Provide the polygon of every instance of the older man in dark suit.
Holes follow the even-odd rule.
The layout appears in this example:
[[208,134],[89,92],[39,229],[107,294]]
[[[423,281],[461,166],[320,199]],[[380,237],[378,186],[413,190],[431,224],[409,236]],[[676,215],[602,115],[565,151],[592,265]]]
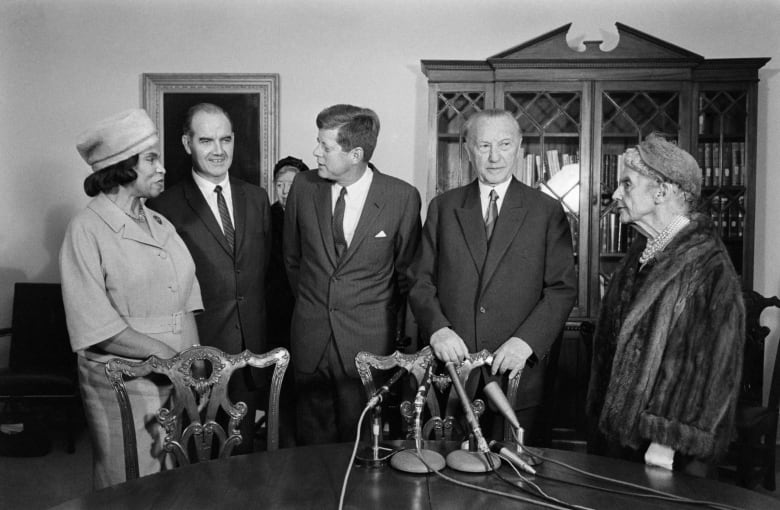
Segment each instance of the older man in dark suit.
[[576,282],[569,225],[560,203],[512,178],[521,157],[521,133],[516,120],[508,111],[490,110],[474,114],[465,125],[469,158],[479,178],[470,184],[447,192],[433,199],[429,207],[409,298],[412,310],[423,334],[427,337],[436,356],[444,362],[460,362],[470,353],[485,349],[495,353],[490,377],[506,373],[511,378],[523,370],[517,402],[513,403],[530,442],[534,442],[547,352],[562,329],[576,299]]
[[401,180],[382,174],[369,163],[375,147],[379,129],[379,119],[372,110],[348,105],[336,105],[322,111],[317,117],[318,139],[314,152],[318,165],[318,172],[303,172],[296,175],[287,200],[284,235],[284,257],[292,289],[296,297],[291,334],[291,345],[298,399],[297,407],[299,444],[311,444],[352,440],[365,398],[354,362],[355,355],[362,350],[386,355],[392,351],[400,304],[398,297],[408,291],[408,270],[418,243],[420,232],[420,196],[416,189]]
[[[192,158],[192,173],[148,204],[171,221],[186,244],[195,261],[197,277],[201,285],[205,311],[196,317],[201,343],[215,347],[234,355],[246,349],[261,354],[266,348],[265,278],[270,254],[271,231],[269,202],[266,192],[259,187],[229,176],[234,146],[232,123],[223,109],[213,104],[201,103],[190,108],[186,117],[182,142],[186,151]],[[247,417],[241,422],[242,443],[233,450],[237,453],[251,452],[253,448],[255,412],[259,401],[258,391],[264,387],[264,379],[259,371],[247,368],[233,376],[229,388],[230,399],[244,401],[248,407]]]

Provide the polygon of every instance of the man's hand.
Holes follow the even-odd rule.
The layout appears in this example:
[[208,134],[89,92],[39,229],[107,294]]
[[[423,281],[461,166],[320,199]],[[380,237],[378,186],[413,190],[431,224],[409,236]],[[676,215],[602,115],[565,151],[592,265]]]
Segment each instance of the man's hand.
[[459,363],[468,357],[468,350],[462,338],[450,328],[445,327],[438,330],[431,336],[430,345],[435,356],[442,361],[446,363],[448,362]]
[[510,370],[509,379],[511,380],[523,369],[528,359],[533,353],[531,347],[523,340],[517,337],[511,337],[495,351],[492,366],[491,375],[502,374]]

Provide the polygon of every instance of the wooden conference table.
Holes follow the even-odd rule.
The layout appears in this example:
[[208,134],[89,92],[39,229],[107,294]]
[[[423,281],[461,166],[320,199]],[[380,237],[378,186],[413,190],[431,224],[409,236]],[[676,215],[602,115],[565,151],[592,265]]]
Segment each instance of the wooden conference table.
[[[276,450],[192,465],[145,477],[95,492],[59,505],[58,509],[170,509],[233,508],[327,509],[337,508],[344,476],[353,445],[344,443]],[[403,473],[388,466],[377,468],[354,467],[349,478],[344,507],[354,509],[509,509],[542,508],[537,505],[514,500],[458,486],[433,474],[421,475]],[[640,464],[567,451],[541,450],[551,458],[600,475],[616,478],[693,499],[709,500],[745,509],[765,510],[780,507],[778,500],[728,484],[645,467]],[[596,481],[549,462],[537,466],[537,474],[556,479],[535,477],[535,481],[547,494],[567,502],[596,509],[670,509],[705,508],[654,499],[648,499],[610,493],[566,483],[561,480],[605,486],[606,482]],[[489,474],[468,474],[446,469],[445,473],[460,480],[492,489],[530,497]],[[518,480],[513,471],[502,465],[501,472],[507,479]]]

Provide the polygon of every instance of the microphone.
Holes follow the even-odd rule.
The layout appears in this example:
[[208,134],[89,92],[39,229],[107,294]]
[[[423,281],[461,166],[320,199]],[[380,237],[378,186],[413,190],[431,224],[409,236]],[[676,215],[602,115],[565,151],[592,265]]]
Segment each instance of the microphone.
[[488,398],[511,425],[517,430],[521,429],[518,419],[512,407],[496,379],[497,378],[491,376],[483,389],[484,392]]
[[371,431],[372,445],[361,450],[356,456],[356,464],[373,468],[382,467],[387,462],[387,457],[381,458],[379,452],[390,452],[393,450],[379,445],[380,433],[382,425],[381,410],[376,407],[382,400],[384,396],[394,384],[400,380],[408,372],[407,368],[400,367],[372,396],[368,401],[366,405],[366,409],[373,409],[373,413]]
[[453,469],[460,471],[476,473],[481,472],[487,472],[498,468],[501,463],[500,457],[490,451],[468,397],[457,373],[454,362],[447,362],[446,366],[452,383],[460,400],[468,422],[473,432],[477,445],[478,452],[463,450],[453,450],[447,457],[447,465]]
[[490,451],[472,407],[471,403],[460,380],[453,362],[449,362],[445,365],[450,376],[450,378],[460,400],[468,422],[471,427],[477,442],[477,447],[480,452],[487,453]]
[[372,396],[368,401],[366,407],[373,408],[381,402],[383,397],[395,383],[401,379],[404,375],[408,374],[408,370],[403,367],[399,367],[399,369],[386,381],[384,385],[374,392]]
[[518,455],[502,443],[492,440],[489,444],[492,451],[499,454],[510,461],[513,464],[527,473],[534,475],[536,474],[535,469]]
[[[419,474],[431,472],[428,466],[433,470],[438,471],[444,468],[446,464],[442,455],[435,451],[422,448],[422,428],[421,423],[424,404],[432,379],[434,360],[431,360],[419,385],[414,401],[415,416],[414,427],[415,450],[405,449],[394,454],[390,460],[391,466],[403,472]],[[418,452],[422,459],[418,456]]]

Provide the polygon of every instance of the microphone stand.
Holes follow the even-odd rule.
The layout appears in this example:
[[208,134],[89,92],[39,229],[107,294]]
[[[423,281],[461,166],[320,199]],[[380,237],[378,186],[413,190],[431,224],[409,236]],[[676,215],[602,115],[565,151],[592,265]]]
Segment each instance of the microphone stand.
[[369,400],[366,406],[372,408],[371,441],[371,445],[363,448],[356,454],[355,461],[356,465],[372,468],[377,468],[385,466],[390,455],[389,455],[394,449],[382,446],[379,443],[382,428],[381,403],[385,394],[389,391],[390,387],[403,377],[408,371],[401,366],[383,386],[379,388]]
[[442,455],[437,452],[422,447],[422,414],[424,404],[432,378],[433,359],[427,369],[414,400],[415,415],[414,428],[414,438],[415,450],[405,449],[398,452],[393,455],[390,462],[392,467],[404,472],[418,474],[431,472],[431,470],[438,471],[444,468],[446,464]]
[[449,467],[456,470],[475,473],[491,471],[501,465],[501,458],[491,451],[484,437],[477,418],[453,363],[449,361],[446,365],[452,383],[460,400],[468,422],[472,429],[478,451],[464,450],[453,450],[447,457],[446,462]]

